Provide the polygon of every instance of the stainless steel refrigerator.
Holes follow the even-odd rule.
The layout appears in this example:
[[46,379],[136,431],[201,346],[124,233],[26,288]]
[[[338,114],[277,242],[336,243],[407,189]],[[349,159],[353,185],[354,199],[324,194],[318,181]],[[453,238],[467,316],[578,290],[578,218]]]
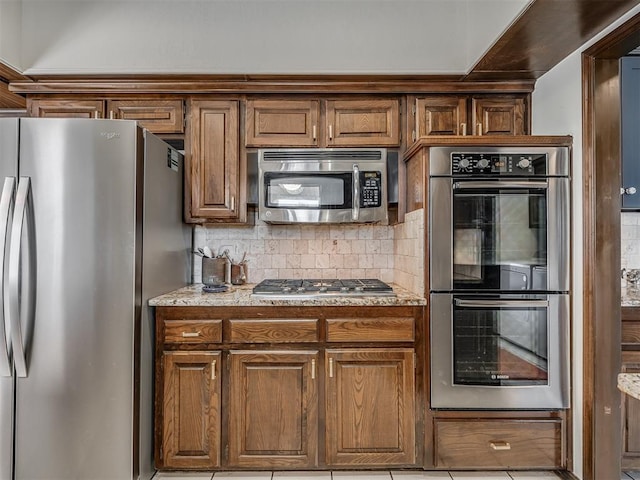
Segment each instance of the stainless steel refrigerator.
[[0,119],[0,183],[4,184],[0,200],[0,240],[5,242],[0,257],[2,316],[0,331],[0,480],[77,479],[126,480],[153,476],[153,322],[147,299],[186,285],[190,280],[191,229],[182,223],[182,155],[132,121],[73,119]]

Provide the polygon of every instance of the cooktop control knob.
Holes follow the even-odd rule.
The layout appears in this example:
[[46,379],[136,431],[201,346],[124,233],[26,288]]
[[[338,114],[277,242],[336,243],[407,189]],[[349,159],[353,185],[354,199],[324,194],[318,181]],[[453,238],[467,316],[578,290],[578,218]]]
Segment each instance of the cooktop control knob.
[[519,162],[517,164],[518,167],[522,169],[527,169],[531,165],[531,161],[529,159],[525,158],[521,158]]
[[283,293],[289,293],[291,291],[291,287],[283,287],[282,290]]
[[485,158],[480,158],[477,163],[477,167],[484,169],[488,167],[489,165],[489,160]]
[[470,162],[467,158],[463,158],[459,160],[458,165],[460,169],[466,169],[470,166]]
[[345,286],[342,286],[340,289],[341,292],[348,292],[349,290],[349,288]]

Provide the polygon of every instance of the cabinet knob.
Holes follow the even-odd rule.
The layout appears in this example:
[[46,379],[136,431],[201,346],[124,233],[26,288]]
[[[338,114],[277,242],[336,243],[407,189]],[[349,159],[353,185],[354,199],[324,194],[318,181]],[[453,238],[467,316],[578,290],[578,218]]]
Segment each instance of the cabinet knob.
[[334,362],[333,358],[329,358],[329,377],[332,378],[333,378],[334,374]]
[[329,125],[329,139],[332,140],[333,138],[333,130],[332,125]]
[[312,128],[312,137],[314,141],[317,139],[317,130],[316,125],[313,125]]
[[637,192],[637,191],[636,187],[630,187],[626,188],[621,188],[621,194],[632,195],[636,194]]
[[482,123],[478,123],[477,126],[477,134],[478,136],[482,136],[483,132],[482,125]]
[[215,360],[214,359],[211,363],[212,372],[211,373],[211,379],[214,380],[216,379],[216,373],[217,361]]
[[316,361],[317,360],[313,359],[311,361],[311,379],[315,379],[316,377]]
[[461,134],[462,136],[466,136],[467,134],[467,125],[466,123],[462,123],[460,124],[461,130]]

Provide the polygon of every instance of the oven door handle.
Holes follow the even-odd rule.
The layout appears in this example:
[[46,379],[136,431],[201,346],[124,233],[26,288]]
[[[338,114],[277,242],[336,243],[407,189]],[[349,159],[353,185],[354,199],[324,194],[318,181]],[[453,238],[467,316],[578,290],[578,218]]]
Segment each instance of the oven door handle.
[[549,307],[549,300],[475,300],[465,300],[456,298],[453,303],[457,306],[477,308],[496,307]]
[[505,188],[522,189],[529,189],[533,188],[542,189],[547,189],[549,184],[545,181],[527,181],[506,180],[502,181],[461,181],[453,183],[453,189],[481,189],[496,188],[501,189]]

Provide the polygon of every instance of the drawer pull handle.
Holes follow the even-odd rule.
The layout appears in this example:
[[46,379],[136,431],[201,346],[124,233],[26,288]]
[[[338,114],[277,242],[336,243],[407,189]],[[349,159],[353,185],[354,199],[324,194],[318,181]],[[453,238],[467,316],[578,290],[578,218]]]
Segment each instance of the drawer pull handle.
[[214,359],[211,363],[212,371],[211,375],[211,379],[214,380],[216,379],[216,371],[217,361],[215,360]]
[[200,331],[196,331],[198,332],[182,332],[182,337],[199,337],[200,335]]
[[507,442],[494,441],[490,442],[490,445],[493,450],[499,451],[510,450],[512,446]]
[[311,379],[315,379],[316,377],[316,361],[317,360],[313,359],[311,361]]

